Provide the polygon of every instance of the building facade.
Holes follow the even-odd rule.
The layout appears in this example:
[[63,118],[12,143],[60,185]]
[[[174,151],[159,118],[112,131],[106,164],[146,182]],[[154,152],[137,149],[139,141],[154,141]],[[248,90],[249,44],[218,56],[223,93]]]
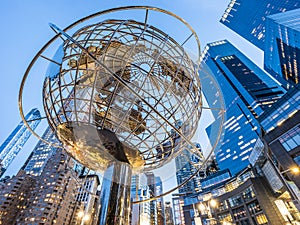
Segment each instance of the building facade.
[[[146,174],[147,180],[147,184],[150,190],[150,197],[152,197],[156,196],[156,180],[155,176],[153,172],[147,172]],[[157,225],[158,223],[158,216],[157,205],[157,201],[150,201],[150,224],[153,225]]]
[[217,163],[221,170],[229,169],[232,175],[234,175],[249,165],[249,156],[259,135],[259,124],[257,120],[258,116],[262,114],[265,110],[269,108],[285,93],[285,89],[276,82],[267,74],[257,66],[229,42],[226,40],[222,40],[207,45],[204,50],[202,57],[202,68],[207,68],[199,73],[209,73],[219,82],[219,86],[224,98],[225,110],[225,121],[221,137],[221,141],[215,152]]
[[30,198],[33,189],[36,183],[35,177],[23,173],[16,176],[5,181],[0,182],[0,224],[3,225],[10,224],[14,224],[16,218],[22,210],[26,210],[28,203],[27,199]]
[[28,174],[21,170],[18,175],[1,183],[2,187],[1,197],[4,201],[3,206],[1,203],[2,211],[1,210],[2,215],[6,214],[2,221],[2,224],[30,225],[35,224],[47,225],[54,224],[70,224],[73,217],[76,201],[76,194],[78,186],[73,173],[71,169],[73,161],[64,153],[59,149],[56,154],[47,161],[45,168],[39,176],[35,176]]
[[28,205],[25,209],[21,211],[16,220],[16,224],[35,224],[33,223],[49,225],[50,224],[69,224],[72,219],[76,202],[77,182],[70,168],[72,163],[72,160],[64,153],[59,150],[55,155],[48,160],[44,169],[40,176],[36,177],[36,184],[32,190],[32,194],[28,200]]
[[231,179],[231,175],[229,169],[225,169],[214,173],[208,176],[203,179],[201,179],[201,186],[203,191],[208,190],[209,190],[216,187],[216,186],[221,185]]
[[183,213],[184,199],[183,197],[179,195],[180,196],[172,197],[172,201],[174,214],[174,224],[177,225],[185,225],[184,215]]
[[[0,154],[1,168],[0,175],[2,176],[12,162],[30,137],[32,133],[28,130],[23,121],[22,120],[0,147]],[[25,117],[26,121],[29,121],[28,124],[33,131],[37,127],[40,122],[39,118],[41,117],[40,112],[36,109],[32,109]]]
[[[299,197],[299,190],[293,181],[295,179],[289,180],[286,173],[290,170],[283,171],[281,166],[276,159],[268,149],[264,145],[262,150],[264,155],[263,160],[261,159],[257,160],[253,165],[256,171],[263,176],[268,183],[269,188],[273,196],[271,203],[276,206],[277,214],[278,210],[283,220],[281,224],[296,224],[300,223],[300,217],[299,209],[300,211]],[[300,179],[298,174],[294,174],[296,179]]]
[[[191,153],[187,150],[182,150],[185,152],[182,154],[178,155],[175,159],[176,175],[177,183],[180,184],[182,183],[189,178],[196,172],[196,168],[194,164],[198,164],[198,159]],[[193,193],[201,190],[200,178],[201,180],[200,174],[197,174],[189,181],[184,185],[178,189],[179,193]],[[197,149],[196,151],[201,151],[201,147],[199,143],[195,143],[195,145]]]
[[[157,224],[160,225],[165,225],[165,218],[164,201],[163,197],[156,199],[157,205]],[[163,194],[163,188],[162,181],[160,177],[155,177],[156,183],[156,196],[159,196]]]
[[[137,204],[132,204],[132,209],[131,224],[134,225],[146,224],[153,225],[165,225],[165,219],[164,202],[163,197],[150,201],[144,202]],[[131,200],[134,201],[142,200],[146,200],[153,197],[158,196],[163,194],[163,190],[161,178],[155,176],[153,172],[148,172],[144,174],[140,174],[132,176],[131,193]]]
[[300,45],[299,41],[300,37],[300,8],[293,10],[289,11],[272,15],[266,17],[265,45],[264,52],[264,68],[272,75],[281,82],[284,80],[287,89],[294,86],[299,83],[300,59]]
[[223,24],[262,50],[264,50],[265,44],[266,17],[270,15],[295,9],[300,8],[300,2],[297,0],[255,0],[251,1],[245,0],[231,0],[220,21]]
[[296,174],[290,169],[300,166],[300,86],[296,85],[294,88],[289,90],[270,110],[265,112],[259,119],[262,125],[264,132],[262,137],[269,149],[268,154],[279,173],[283,175],[284,181],[286,181],[291,190],[290,190],[299,204],[300,209],[300,173]]
[[[149,199],[150,197],[150,189],[148,185],[147,176],[144,174],[138,174],[133,176],[132,175],[131,190],[131,200],[134,201]],[[138,225],[142,224],[149,225],[151,224],[151,206],[150,202],[141,202],[143,203],[136,204],[132,204],[131,217],[131,225]]]
[[[199,224],[210,224],[221,225],[225,224],[248,225],[256,225],[261,224],[268,225],[299,224],[299,213],[294,205],[284,200],[285,195],[280,193],[274,192],[270,185],[265,177],[257,175],[249,168],[225,184],[208,192],[204,192],[193,196],[188,196],[184,199],[185,203],[184,207],[184,217],[186,225]],[[296,213],[293,218],[292,213],[298,212]]]
[[172,205],[171,207],[171,202],[166,202],[165,205],[165,213],[166,225],[174,225],[173,212]]
[[54,145],[52,145],[46,143],[40,140],[39,141],[30,155],[25,163],[22,168],[26,173],[36,176],[40,175],[44,169],[45,166],[47,162],[50,158],[52,156],[56,153],[57,149],[57,147],[53,146],[56,145],[54,144],[59,145],[59,143],[55,135],[50,128],[51,127],[48,127],[42,136],[42,138],[50,143],[53,143]]

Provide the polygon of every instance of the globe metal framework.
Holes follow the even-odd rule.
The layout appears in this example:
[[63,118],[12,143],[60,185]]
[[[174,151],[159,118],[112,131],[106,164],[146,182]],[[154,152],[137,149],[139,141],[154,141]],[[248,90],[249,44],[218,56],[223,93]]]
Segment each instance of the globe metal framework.
[[[130,6],[106,10],[81,19],[62,30],[51,23],[50,27],[57,33],[38,53],[34,58],[26,71],[21,84],[19,96],[19,106],[21,116],[25,124],[37,137],[46,142],[29,127],[23,113],[23,91],[26,80],[40,58],[50,63],[43,86],[43,107],[47,118],[49,124],[68,153],[78,161],[92,170],[104,172],[111,164],[128,165],[133,172],[143,172],[152,171],[165,165],[186,149],[199,157],[201,163],[196,165],[199,171],[206,160],[190,140],[194,136],[203,108],[201,94],[202,89],[198,73],[198,66],[200,55],[200,43],[197,35],[190,25],[173,13],[155,7],[143,6]],[[182,43],[158,27],[149,25],[149,12],[158,12],[174,18],[180,23],[187,27],[190,33]],[[140,20],[119,18],[96,20],[99,16],[127,10],[144,10],[144,17]],[[190,55],[186,53],[184,45],[192,39],[195,43],[196,61],[191,59]],[[54,57],[45,56],[45,52],[56,42],[61,39],[63,43],[58,46]],[[184,182],[159,196],[152,196],[154,199],[171,192],[183,185],[195,175],[197,171]],[[217,108],[223,121],[223,111],[221,103]],[[73,29],[73,35],[67,34]],[[220,135],[220,129],[217,135],[218,139]],[[220,94],[218,89],[215,94]]]
[[[175,153],[184,147],[195,133],[201,113],[201,90],[197,71],[192,61],[181,46],[162,31],[154,27],[133,20],[107,20],[100,23],[85,27],[79,30],[70,38],[66,40],[60,50],[64,53],[59,73],[51,74],[45,79],[43,92],[44,106],[49,123],[68,152],[77,160],[86,166],[96,171],[103,171],[111,161],[127,162],[135,169],[141,169],[145,171],[159,167]],[[107,142],[115,144],[120,142],[123,147],[107,146]],[[114,136],[115,139],[107,139],[107,136]]]

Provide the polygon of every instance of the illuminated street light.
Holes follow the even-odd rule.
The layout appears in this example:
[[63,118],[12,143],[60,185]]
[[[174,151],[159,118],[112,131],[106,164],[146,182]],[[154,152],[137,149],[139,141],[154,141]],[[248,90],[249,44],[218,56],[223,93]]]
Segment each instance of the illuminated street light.
[[279,172],[280,175],[288,190],[293,199],[297,202],[298,205],[299,203],[299,197],[290,186],[283,175],[284,174],[288,172],[290,172],[294,174],[299,174],[300,170],[298,166],[294,166],[286,170],[282,171]]
[[82,210],[78,212],[78,217],[81,218],[84,216],[84,210],[83,212]]
[[218,203],[215,199],[211,199],[210,202],[210,206],[214,208],[216,208],[218,204]]
[[[295,166],[291,167],[290,168],[283,171],[280,171],[278,167],[274,164],[273,160],[269,154],[266,154],[266,156],[269,162],[272,164],[280,178],[280,179],[284,184],[284,185],[287,189],[287,190],[291,197],[294,203],[296,203],[296,207],[300,212],[300,206],[299,199],[300,201],[299,197],[290,186],[287,181],[283,175],[287,172],[291,171],[292,173],[297,174],[300,172],[300,170],[299,166]],[[265,143],[265,148],[267,148],[266,145]]]
[[298,166],[294,166],[286,170],[279,172],[282,174],[289,172],[292,172],[294,174],[298,174],[300,171],[299,167]]
[[280,177],[284,184],[287,189],[287,190],[290,195],[293,202],[298,210],[299,212],[300,210],[300,204],[299,199],[300,201],[298,194],[295,193],[295,192],[286,179],[285,180],[284,173],[289,172],[293,173],[294,174],[298,174],[300,171],[299,167],[298,166],[294,166],[288,169],[283,171],[279,171],[279,169],[275,166],[276,169],[280,176]]
[[298,174],[300,171],[299,167],[294,167],[292,168],[291,169],[291,170],[293,173]]
[[88,214],[84,215],[82,220],[85,221],[86,221],[90,220],[90,216],[91,215]]
[[199,205],[199,209],[200,211],[204,211],[206,209],[205,205],[201,202]]
[[91,217],[88,213],[83,210],[81,210],[77,213],[78,219],[79,221],[77,222],[80,222],[81,225],[86,224],[84,223],[88,221],[92,218]]

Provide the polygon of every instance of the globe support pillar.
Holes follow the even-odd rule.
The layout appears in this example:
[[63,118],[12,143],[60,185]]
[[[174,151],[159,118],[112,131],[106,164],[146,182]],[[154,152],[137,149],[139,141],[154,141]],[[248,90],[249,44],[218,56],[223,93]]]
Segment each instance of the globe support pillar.
[[129,224],[129,221],[131,209],[130,193],[131,183],[132,169],[131,165],[127,163],[114,162],[109,165],[104,174],[104,176],[100,196],[100,203],[101,205],[100,210],[99,221],[98,225],[120,225]]

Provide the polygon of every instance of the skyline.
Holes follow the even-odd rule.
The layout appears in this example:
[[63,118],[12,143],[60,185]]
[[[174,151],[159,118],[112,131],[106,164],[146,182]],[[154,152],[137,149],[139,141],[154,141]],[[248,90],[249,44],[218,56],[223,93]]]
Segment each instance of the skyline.
[[[96,2],[86,4],[84,10],[80,9],[79,1],[74,2],[75,7],[70,14],[61,14],[69,5],[67,0],[58,7],[58,0],[50,3],[32,5],[33,1],[30,1],[21,13],[19,7],[15,7],[18,9],[8,16],[12,17],[19,11],[22,16],[28,13],[26,9],[31,8],[31,11],[35,11],[41,20],[37,20],[31,17],[24,18],[24,27],[21,27],[19,32],[25,35],[14,46],[2,40],[6,38],[1,36],[2,44],[6,43],[4,49],[9,46],[13,46],[13,50],[7,52],[10,53],[15,53],[17,48],[20,54],[17,66],[13,67],[7,63],[5,63],[4,70],[4,74],[11,70],[14,75],[11,80],[9,78],[8,83],[2,83],[0,88],[2,96],[7,96],[7,98],[1,100],[3,105],[5,105],[5,111],[2,110],[0,120],[1,118],[2,131],[0,135],[0,142],[3,142],[16,125],[21,119],[19,115],[17,101],[19,87],[23,74],[34,56],[47,41],[55,35],[48,25],[49,21],[55,24],[62,28],[83,17],[91,14],[95,12],[114,7],[129,5],[120,1],[115,1],[114,3],[104,2],[103,6]],[[162,3],[158,4],[154,1],[144,1],[142,4],[138,1],[132,1],[130,5],[148,5],[157,7],[171,11],[184,19],[194,28],[198,35],[202,44],[201,49],[202,51],[206,44],[216,41],[227,39],[239,48],[246,55],[257,63],[263,59],[252,53],[257,51],[255,47],[243,40],[228,29],[219,22],[221,17],[229,2],[229,1],[216,8],[217,1],[202,1],[195,7],[196,0],[189,0],[189,4],[182,6],[177,0],[172,4]],[[21,154],[19,154],[15,161],[16,164],[23,164],[17,159],[25,161],[37,142],[37,138],[33,137],[25,146]],[[24,99],[27,103],[32,101],[32,107],[36,107],[35,100],[41,96],[28,96]],[[4,59],[0,60],[2,63],[11,58],[9,55],[3,54]],[[99,6],[99,9],[91,9],[92,5]],[[45,126],[40,125],[38,129],[44,130]],[[243,50],[239,45],[244,46],[249,46]],[[15,42],[13,37],[9,42],[10,43]],[[52,13],[57,5],[57,12]],[[6,3],[5,6],[9,7],[10,3]],[[2,17],[9,13],[7,10]],[[26,30],[26,33],[22,33],[23,29]],[[13,20],[9,22],[18,23]],[[216,34],[216,30],[221,31]],[[41,83],[36,85],[42,86]],[[52,6],[47,10],[48,6]],[[66,18],[61,17],[66,16]]]

